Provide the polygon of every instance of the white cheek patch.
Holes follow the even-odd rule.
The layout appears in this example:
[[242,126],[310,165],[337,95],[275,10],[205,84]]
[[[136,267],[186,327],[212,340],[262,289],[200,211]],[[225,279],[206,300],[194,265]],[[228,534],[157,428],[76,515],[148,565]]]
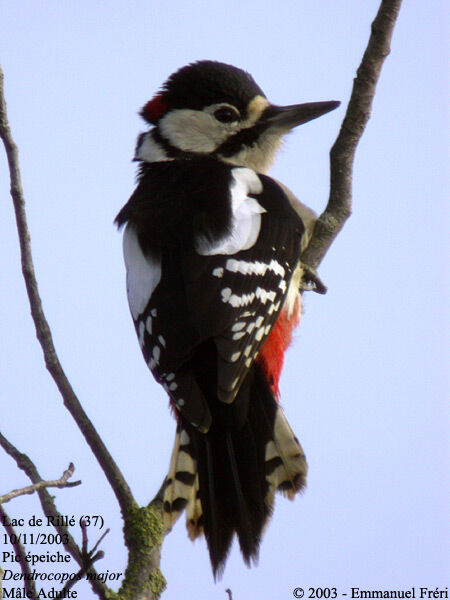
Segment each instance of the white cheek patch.
[[161,134],[170,144],[184,151],[205,154],[211,153],[224,141],[228,134],[228,130],[211,116],[207,112],[188,109],[179,109],[171,111],[160,120],[158,127]]
[[232,209],[232,228],[230,234],[219,242],[211,244],[201,237],[197,242],[196,248],[199,255],[214,255],[221,254],[230,255],[251,248],[255,243],[259,235],[261,224],[261,214],[267,211],[255,199],[248,196],[249,193],[257,194],[262,192],[263,187],[259,178],[255,172],[247,168],[234,168],[232,172],[233,180],[230,188]]
[[124,231],[123,244],[123,250],[125,263],[127,274],[127,293],[130,310],[134,321],[143,313],[153,293],[161,278],[161,260],[154,258],[145,256],[140,247],[134,228],[128,225]]

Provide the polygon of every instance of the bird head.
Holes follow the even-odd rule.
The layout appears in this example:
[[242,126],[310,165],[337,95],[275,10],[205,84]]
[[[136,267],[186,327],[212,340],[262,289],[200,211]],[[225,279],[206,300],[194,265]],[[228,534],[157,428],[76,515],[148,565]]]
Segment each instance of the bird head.
[[215,61],[200,61],[184,67],[172,74],[157,94],[143,108],[140,114],[153,128],[139,137],[136,152],[136,160],[147,162],[204,156],[214,156],[231,164],[248,167],[263,173],[269,168],[284,136],[296,126],[316,118],[336,108],[340,103],[336,101],[318,102],[286,106],[278,106],[271,104],[250,74],[236,67]]

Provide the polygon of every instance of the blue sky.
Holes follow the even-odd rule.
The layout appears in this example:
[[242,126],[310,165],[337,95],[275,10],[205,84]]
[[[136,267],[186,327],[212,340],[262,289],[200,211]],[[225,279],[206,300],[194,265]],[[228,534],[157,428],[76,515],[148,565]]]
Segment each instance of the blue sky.
[[[404,3],[367,127],[355,160],[353,215],[321,265],[320,274],[330,289],[326,296],[306,295],[304,316],[287,360],[281,386],[283,407],[310,460],[307,492],[293,503],[280,497],[264,540],[258,567],[248,571],[235,547],[221,583],[213,583],[204,542],[190,543],[181,520],[164,542],[162,568],[170,584],[164,598],[224,599],[229,586],[235,598],[291,599],[294,587],[334,586],[346,594],[353,587],[382,589],[448,585],[449,531],[448,358],[448,143],[448,82],[444,75],[446,41],[444,1]],[[155,384],[140,354],[126,301],[121,241],[111,222],[134,188],[135,165],[131,162],[136,135],[145,128],[137,113],[173,70],[193,60],[205,58],[230,62],[251,72],[268,97],[277,104],[340,99],[342,108],[291,133],[271,173],[291,188],[301,200],[320,212],[328,196],[328,151],[337,134],[378,4],[375,0],[180,2],[142,1],[2,2],[0,48],[11,124],[18,144],[35,262],[42,297],[60,359],[80,399],[124,473],[137,499],[144,504],[157,492],[167,469],[175,429],[163,391]],[[0,381],[1,431],[35,460],[43,477],[56,478],[73,460],[83,486],[54,493],[63,514],[101,514],[112,531],[103,544],[106,556],[98,570],[123,571],[125,566],[119,510],[102,474],[62,403],[42,363],[22,280],[5,157],[0,162],[2,240],[0,315],[1,344]],[[0,493],[28,483],[0,451]],[[26,497],[6,506],[11,515],[39,513],[38,500]],[[91,588],[80,586],[79,598],[92,598]]]

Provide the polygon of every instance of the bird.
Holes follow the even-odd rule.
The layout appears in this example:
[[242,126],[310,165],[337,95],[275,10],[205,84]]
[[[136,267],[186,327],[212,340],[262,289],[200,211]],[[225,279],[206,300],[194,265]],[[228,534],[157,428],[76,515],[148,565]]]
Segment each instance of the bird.
[[164,387],[176,419],[176,435],[162,497],[165,529],[169,530],[184,511],[189,538],[205,536],[214,578],[222,576],[233,539],[237,537],[245,564],[256,565],[263,533],[272,514],[276,491],[291,499],[304,488],[307,471],[305,455],[280,406],[279,381],[285,353],[301,315],[306,270],[299,257],[309,238],[316,217],[286,186],[266,175],[284,138],[292,129],[333,110],[341,103],[329,101],[280,106],[271,103],[249,73],[234,66],[209,59],[188,64],[173,73],[139,113],[149,127],[138,137],[134,159],[138,162],[137,187],[114,221],[122,229],[128,303],[143,356],[155,380]]

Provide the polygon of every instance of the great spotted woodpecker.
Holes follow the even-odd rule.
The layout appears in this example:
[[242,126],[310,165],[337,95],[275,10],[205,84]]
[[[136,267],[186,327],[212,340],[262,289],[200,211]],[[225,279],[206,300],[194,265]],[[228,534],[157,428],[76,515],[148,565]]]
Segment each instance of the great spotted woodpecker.
[[307,467],[304,454],[278,403],[278,386],[285,350],[300,319],[303,270],[299,258],[314,216],[282,185],[265,174],[285,134],[297,126],[335,109],[340,102],[320,102],[281,107],[271,104],[249,74],[230,65],[212,61],[201,61],[184,67],[171,75],[158,94],[144,106],[140,114],[152,128],[138,137],[135,159],[140,163],[137,189],[116,217],[116,224],[125,227],[123,242],[129,305],[144,357],[155,379],[166,389],[177,420],[176,437],[164,491],[163,507],[166,527],[169,529],[184,510],[191,540],[205,533],[214,575],[221,574],[235,532],[246,564],[256,561],[263,530],[273,510],[276,490],[291,498],[304,486]]

